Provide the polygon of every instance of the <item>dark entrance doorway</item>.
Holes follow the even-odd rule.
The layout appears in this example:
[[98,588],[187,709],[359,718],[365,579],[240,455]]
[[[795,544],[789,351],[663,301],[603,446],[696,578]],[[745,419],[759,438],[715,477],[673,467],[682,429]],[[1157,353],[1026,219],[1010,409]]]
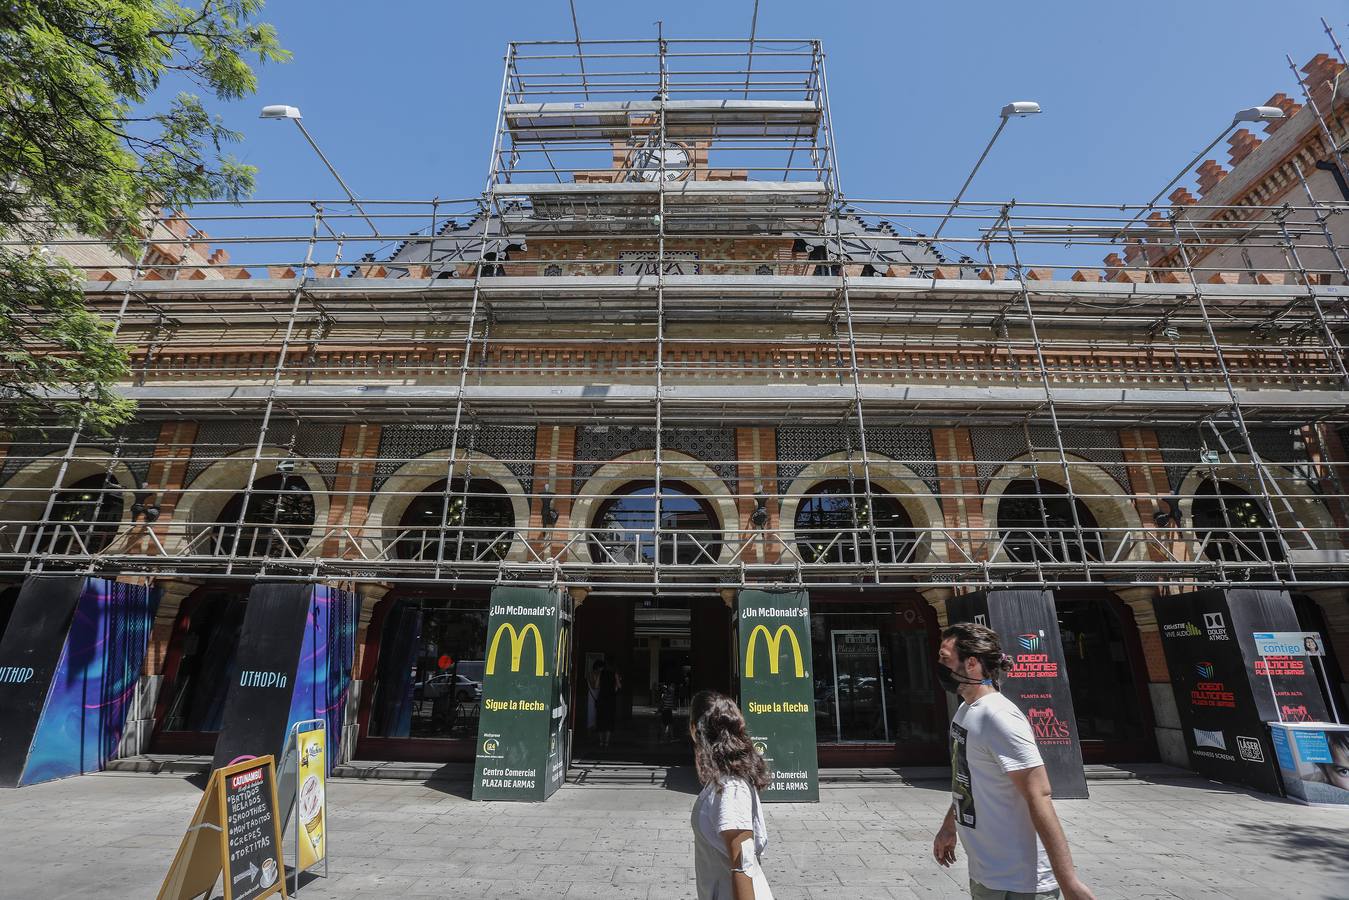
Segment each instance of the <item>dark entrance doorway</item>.
[[[671,765],[688,764],[693,756],[688,738],[688,705],[693,694],[704,689],[731,691],[731,611],[719,597],[668,598],[592,595],[581,603],[576,613],[575,670],[585,675],[575,681],[572,702],[575,756],[578,760]],[[612,706],[612,727],[606,743],[599,727],[607,724],[609,702]]]
[[0,637],[3,637],[6,627],[14,611],[21,585],[0,587]]
[[159,695],[152,749],[156,752],[206,755],[213,752],[221,725],[230,672],[236,653],[248,597],[248,588],[208,587],[199,589],[183,601],[175,625],[164,667],[164,683]]

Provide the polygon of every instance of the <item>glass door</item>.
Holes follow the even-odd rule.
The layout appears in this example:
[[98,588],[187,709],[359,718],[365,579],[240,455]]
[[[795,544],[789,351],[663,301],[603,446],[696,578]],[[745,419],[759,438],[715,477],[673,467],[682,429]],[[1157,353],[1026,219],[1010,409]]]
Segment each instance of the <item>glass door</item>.
[[885,674],[883,669],[879,631],[875,629],[844,629],[830,631],[833,668],[833,686],[827,697],[833,707],[836,742],[886,742],[890,740],[885,691]]

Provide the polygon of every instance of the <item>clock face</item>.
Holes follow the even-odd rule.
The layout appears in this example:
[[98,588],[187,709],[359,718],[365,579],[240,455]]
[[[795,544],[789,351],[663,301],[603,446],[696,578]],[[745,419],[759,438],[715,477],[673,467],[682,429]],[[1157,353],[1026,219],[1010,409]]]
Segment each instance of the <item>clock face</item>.
[[664,147],[652,146],[642,147],[635,151],[632,158],[635,180],[654,182],[662,179],[663,166],[663,181],[670,182],[680,180],[687,175],[689,160],[688,150],[677,144],[668,144]]

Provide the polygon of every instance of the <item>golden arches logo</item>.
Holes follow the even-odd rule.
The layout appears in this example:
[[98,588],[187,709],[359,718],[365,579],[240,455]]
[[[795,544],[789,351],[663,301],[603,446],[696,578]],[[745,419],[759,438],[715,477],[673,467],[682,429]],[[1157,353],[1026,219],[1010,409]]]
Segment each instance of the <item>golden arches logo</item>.
[[555,668],[559,676],[565,676],[569,670],[569,628],[563,623],[558,629]]
[[488,676],[494,674],[498,651],[503,633],[509,632],[511,657],[510,672],[519,672],[525,642],[532,631],[536,655],[535,675],[541,677],[545,675],[545,658],[544,643],[538,627],[532,623],[526,625],[517,633],[513,624],[507,622],[501,624],[496,631],[491,642],[487,657],[485,672]]
[[767,625],[759,624],[751,631],[746,650],[745,678],[754,678],[754,665],[756,640],[762,632],[769,655],[769,674],[778,674],[780,666],[780,646],[784,633],[789,637],[794,659],[794,668],[795,678],[806,678],[801,648],[795,633],[790,625],[782,624],[774,634],[770,635]]

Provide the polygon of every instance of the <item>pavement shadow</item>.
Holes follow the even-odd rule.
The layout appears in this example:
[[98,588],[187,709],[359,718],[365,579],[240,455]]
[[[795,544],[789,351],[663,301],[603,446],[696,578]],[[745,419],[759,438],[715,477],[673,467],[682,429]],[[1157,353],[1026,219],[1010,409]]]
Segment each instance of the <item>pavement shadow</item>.
[[457,764],[450,764],[432,774],[429,778],[422,782],[425,787],[443,794],[466,800],[471,800],[473,783],[471,777],[465,778],[462,771],[462,766]]
[[1306,825],[1281,824],[1275,827],[1257,824],[1235,823],[1248,842],[1273,849],[1284,860],[1327,866],[1349,874],[1349,833]]
[[696,795],[702,791],[702,785],[697,778],[696,769],[692,766],[672,766],[667,769],[666,776],[661,786],[665,789],[675,792]]

